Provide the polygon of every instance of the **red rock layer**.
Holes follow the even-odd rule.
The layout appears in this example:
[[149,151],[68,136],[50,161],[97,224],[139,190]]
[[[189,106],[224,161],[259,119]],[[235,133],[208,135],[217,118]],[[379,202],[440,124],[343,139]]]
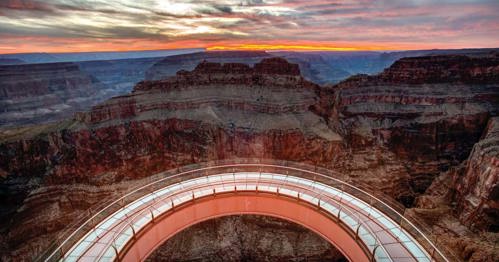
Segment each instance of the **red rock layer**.
[[[368,184],[372,189],[386,194],[410,207],[417,196],[421,195],[438,175],[465,160],[480,137],[491,115],[497,115],[498,96],[497,81],[494,74],[479,73],[476,82],[465,77],[470,71],[493,72],[497,62],[496,57],[483,57],[472,62],[472,66],[460,66],[461,60],[452,56],[447,60],[424,57],[408,62],[418,79],[409,78],[400,62],[379,76],[353,78],[332,88],[322,88],[301,78],[297,73],[297,67],[281,60],[271,59],[253,67],[236,64],[219,64],[205,63],[190,72],[184,71],[167,80],[142,82],[136,86],[133,93],[112,99],[76,116],[74,120],[44,128],[38,127],[3,132],[0,138],[0,173],[4,178],[3,185],[21,192],[13,197],[14,207],[24,212],[11,211],[16,224],[10,230],[6,241],[16,239],[9,247],[20,259],[35,254],[46,244],[46,236],[57,232],[61,227],[48,228],[45,235],[36,234],[37,224],[45,225],[64,217],[74,209],[84,210],[93,204],[80,202],[69,211],[55,198],[50,199],[37,209],[29,209],[39,193],[27,185],[43,188],[52,185],[52,190],[74,184],[90,185],[103,194],[112,192],[113,184],[124,180],[133,185],[135,180],[177,166],[210,160],[237,157],[255,157],[281,159],[317,164],[339,171],[356,184]],[[446,78],[435,79],[425,68],[438,61],[438,67],[462,76],[458,80]],[[476,210],[485,215],[490,208],[481,209],[480,205],[470,205],[463,201],[464,217]],[[494,199],[495,186],[484,186],[479,182],[480,194]],[[37,239],[37,243],[21,246],[22,239]],[[490,181],[483,171],[470,171],[470,178],[476,173]],[[489,159],[477,160],[476,166],[487,166]],[[462,190],[464,198],[475,193]],[[22,203],[27,192],[34,192]],[[29,232],[20,229],[24,227],[31,228]],[[418,84],[428,80],[432,84]],[[490,207],[496,202],[486,202]],[[45,210],[55,206],[50,213]],[[394,76],[386,79],[386,73]]]
[[474,145],[473,150],[469,158],[464,176],[460,178],[457,187],[457,194],[458,210],[460,210],[460,218],[463,223],[472,227],[490,231],[499,232],[499,117],[493,117],[489,122],[482,138],[478,143]]
[[89,75],[81,71],[77,65],[72,63],[54,63],[52,64],[40,64],[20,65],[0,66],[0,126],[5,125],[13,125],[39,123],[50,121],[59,120],[69,116],[77,110],[86,109],[92,105],[102,100],[100,89],[104,86]]
[[351,148],[355,150],[363,150],[367,147],[379,146],[394,153],[401,160],[411,177],[411,189],[414,194],[406,194],[398,199],[410,206],[413,196],[424,192],[434,178],[441,172],[446,170],[451,166],[456,165],[467,158],[473,146],[479,139],[487,123],[489,116],[498,114],[499,95],[497,85],[499,81],[495,72],[499,66],[499,58],[495,55],[477,57],[459,56],[433,56],[401,59],[381,74],[374,76],[357,76],[331,87],[329,95],[334,102],[329,117],[331,122],[339,121]]

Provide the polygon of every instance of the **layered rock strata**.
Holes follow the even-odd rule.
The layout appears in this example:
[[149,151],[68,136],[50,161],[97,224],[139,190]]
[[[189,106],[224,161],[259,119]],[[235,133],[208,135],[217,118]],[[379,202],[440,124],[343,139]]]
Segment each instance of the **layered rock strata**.
[[189,54],[179,55],[167,57],[153,65],[153,66],[146,71],[146,80],[161,80],[175,75],[180,70],[186,70],[191,71],[201,62],[205,60],[210,62],[219,63],[241,63],[249,65],[253,65],[263,59],[271,57],[271,55],[263,51],[217,51],[213,52],[200,52]]
[[499,62],[498,55],[489,56],[472,58],[464,56],[435,56],[412,58],[403,58],[379,75],[373,76],[359,76],[353,77],[331,88],[329,95],[334,102],[329,116],[330,122],[342,128],[351,150],[358,152],[372,151],[377,148],[395,154],[410,177],[409,181],[412,194],[400,195],[399,200],[409,206],[414,196],[425,191],[436,175],[465,160],[470,153],[473,146],[480,138],[490,116],[497,115],[499,101],[497,73]]
[[217,218],[199,223],[182,231],[164,243],[148,257],[147,261],[270,261],[329,261],[334,262],[347,261],[340,252],[329,243],[317,235],[299,225],[283,220],[271,217],[248,215],[242,216],[233,216]]
[[55,63],[51,64],[40,64],[22,65],[0,66],[0,126],[38,123],[59,120],[69,116],[76,111],[88,108],[104,99],[103,86],[100,82],[80,70],[76,64],[70,63]]
[[489,121],[482,137],[479,142],[475,144],[469,158],[461,164],[438,176],[424,194],[418,197],[415,208],[408,210],[406,214],[423,219],[440,241],[465,261],[495,261],[499,255],[499,251],[496,247],[499,242],[498,223],[497,225],[499,211],[497,202],[498,178],[499,174],[497,158],[499,154],[497,150],[499,138],[498,127],[498,117],[493,117]]
[[[91,188],[103,196],[111,197],[122,188],[133,185],[138,179],[178,166],[210,160],[238,157],[274,158],[316,164],[341,172],[344,179],[385,194],[410,207],[424,193],[439,175],[448,173],[469,156],[474,144],[478,142],[491,116],[497,115],[498,96],[496,76],[497,55],[475,56],[470,60],[465,57],[426,57],[403,59],[378,76],[358,76],[331,87],[321,87],[306,80],[299,75],[298,67],[278,58],[265,59],[253,66],[243,64],[203,62],[190,71],[181,71],[171,78],[157,81],[145,81],[137,84],[132,93],[110,99],[87,112],[75,114],[74,119],[50,125],[4,130],[0,138],[0,171],[4,199],[8,200],[2,221],[6,228],[4,245],[14,259],[32,257],[48,244],[47,236],[56,235],[63,226],[37,228],[41,225],[58,225],[68,214],[86,209],[94,205],[91,201],[76,201],[69,208],[63,200],[73,194],[60,189],[82,186]],[[443,214],[450,217],[464,217],[474,210],[486,214],[488,209],[461,201],[468,211],[462,213],[451,206]],[[463,199],[473,199],[473,191],[460,190]],[[482,186],[480,181],[477,187],[484,192],[495,186]],[[490,253],[477,252],[475,256],[486,259]],[[428,71],[428,67],[439,70],[438,76]],[[491,228],[488,221],[481,228]],[[483,195],[494,196],[493,190]],[[442,228],[450,228],[449,224],[443,224]],[[40,203],[34,199],[46,199]],[[447,74],[453,77],[439,77]]]
[[[58,224],[68,213],[57,198],[48,198],[41,206],[52,206],[50,216],[46,216],[46,208],[29,209],[30,203],[42,192],[34,189],[29,185],[52,185],[51,190],[71,184],[84,184],[93,188],[102,188],[102,194],[110,194],[104,185],[113,185],[122,180],[132,183],[137,179],[178,166],[210,160],[237,157],[257,157],[309,162],[331,162],[338,157],[343,142],[341,137],[327,126],[325,120],[309,109],[318,100],[316,90],[320,87],[303,79],[299,74],[298,67],[279,58],[270,58],[252,67],[243,65],[202,63],[192,72],[182,72],[168,80],[139,83],[131,94],[111,99],[87,112],[77,114],[73,120],[37,128],[20,128],[4,132],[0,150],[1,172],[12,203],[21,203],[27,192],[31,192],[21,208],[24,212],[15,211],[15,215],[9,215],[16,222],[6,234],[8,239],[32,239],[27,245],[17,241],[9,241],[9,249],[14,250],[12,258],[29,257],[38,253],[42,242],[62,228],[55,226],[44,229],[42,234],[33,229],[29,231],[19,231],[24,223],[35,227],[31,219],[41,219],[48,223]],[[73,208],[83,210],[93,204],[79,201]],[[12,188],[18,189],[14,195]]]
[[474,145],[472,152],[468,160],[464,175],[459,180],[457,184],[456,193],[457,208],[460,210],[459,215],[460,220],[466,225],[477,228],[495,232],[499,232],[499,117],[495,117],[490,119],[482,139]]

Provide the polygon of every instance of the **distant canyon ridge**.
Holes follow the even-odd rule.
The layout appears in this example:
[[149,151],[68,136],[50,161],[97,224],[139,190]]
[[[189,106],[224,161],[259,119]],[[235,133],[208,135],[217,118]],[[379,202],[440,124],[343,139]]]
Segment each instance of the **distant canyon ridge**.
[[[384,195],[404,208],[406,216],[419,222],[445,249],[454,261],[495,261],[499,254],[496,244],[499,240],[499,54],[494,50],[463,50],[458,51],[420,51],[384,54],[349,54],[365,58],[354,60],[345,59],[348,54],[331,54],[330,61],[323,53],[205,52],[166,57],[157,61],[140,60],[143,75],[130,91],[108,92],[112,98],[107,99],[103,81],[92,75],[90,67],[108,77],[128,66],[133,67],[133,62],[108,62],[116,67],[107,67],[98,62],[67,63],[8,66],[4,71],[12,83],[25,79],[34,88],[0,85],[13,110],[2,111],[3,116],[26,109],[39,97],[41,105],[58,105],[79,97],[88,109],[78,105],[60,118],[54,116],[51,123],[33,124],[28,120],[5,125],[0,131],[1,222],[0,251],[3,260],[12,261],[36,258],[68,224],[102,200],[115,198],[149,176],[172,168],[211,160],[250,157],[288,160],[322,166],[342,174],[339,178]],[[150,257],[150,261],[166,259],[186,261],[241,261],[245,259],[311,261],[345,261],[339,252],[319,237],[293,223],[262,217],[236,216],[209,221],[186,230],[169,240]],[[41,89],[29,78],[30,70],[13,70],[24,67],[40,68],[30,74],[44,84]],[[330,62],[348,73],[340,81],[333,66],[326,67]],[[350,75],[363,64],[366,71],[379,73]],[[49,65],[64,73],[52,73]],[[265,238],[255,240],[255,231]],[[58,88],[51,88],[51,80],[58,84]]]
[[145,80],[158,80],[173,76],[180,70],[192,70],[199,63],[204,60],[223,63],[232,62],[252,65],[264,58],[279,56],[299,65],[302,74],[306,79],[321,85],[334,84],[356,74],[377,74],[401,57],[453,53],[464,53],[471,54],[494,50],[473,49],[469,50],[429,50],[386,53],[376,52],[255,52],[224,51],[206,52],[200,49],[171,50],[124,52],[78,53],[50,54],[45,53],[0,55],[0,128],[54,122],[71,116],[76,112],[89,110],[93,106],[109,98],[130,92],[136,83]]

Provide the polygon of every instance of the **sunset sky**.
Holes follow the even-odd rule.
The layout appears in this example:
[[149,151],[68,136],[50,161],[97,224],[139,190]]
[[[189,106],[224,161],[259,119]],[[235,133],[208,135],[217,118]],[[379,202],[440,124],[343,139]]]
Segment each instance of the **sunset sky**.
[[277,0],[207,0],[203,1],[115,0],[0,0],[0,53],[41,52],[118,51],[203,47],[212,50],[237,49],[292,50],[391,50],[480,47],[499,47],[499,0],[472,1],[468,0],[410,0],[390,1],[351,0],[343,1],[306,0],[281,1]]

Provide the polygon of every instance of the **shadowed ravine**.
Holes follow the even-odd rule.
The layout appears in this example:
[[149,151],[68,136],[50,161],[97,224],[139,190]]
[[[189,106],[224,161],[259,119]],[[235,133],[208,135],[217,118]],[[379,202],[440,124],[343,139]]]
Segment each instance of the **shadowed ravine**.
[[180,232],[159,247],[154,253],[149,256],[147,261],[274,261],[278,260],[295,261],[346,261],[342,255],[331,244],[312,232],[296,224],[276,218],[252,215],[239,215],[218,218],[199,223]]

